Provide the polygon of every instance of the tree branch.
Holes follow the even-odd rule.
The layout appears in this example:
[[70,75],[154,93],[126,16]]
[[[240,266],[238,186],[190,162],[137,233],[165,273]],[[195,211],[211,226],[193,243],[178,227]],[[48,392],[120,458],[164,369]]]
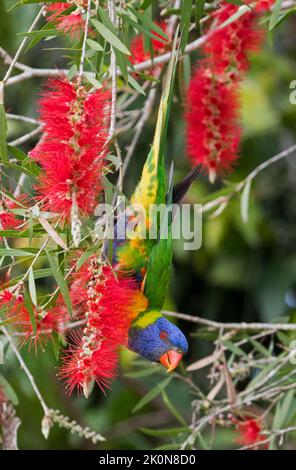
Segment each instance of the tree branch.
[[[251,181],[262,171],[274,163],[288,156],[296,151],[296,143],[290,147],[286,149],[267,160],[263,162],[259,165],[245,178],[237,184],[231,193],[227,195],[219,197],[207,203],[202,206],[202,213],[209,211],[218,206],[222,206],[222,211],[226,207],[231,198],[241,191],[245,186],[245,185]],[[216,215],[220,214],[218,212],[220,207],[216,213]]]
[[278,323],[246,323],[248,322],[234,323],[235,322],[226,323],[218,322],[210,320],[197,316],[192,316],[187,314],[174,312],[170,311],[162,311],[163,315],[169,316],[191,322],[207,326],[215,329],[219,329],[244,330],[261,330],[284,331],[296,331],[296,324]]
[[17,432],[19,427],[21,423],[20,419],[15,415],[15,411],[13,406],[11,402],[7,401],[3,401],[0,405],[0,422],[2,430],[2,450],[18,450],[17,441]]

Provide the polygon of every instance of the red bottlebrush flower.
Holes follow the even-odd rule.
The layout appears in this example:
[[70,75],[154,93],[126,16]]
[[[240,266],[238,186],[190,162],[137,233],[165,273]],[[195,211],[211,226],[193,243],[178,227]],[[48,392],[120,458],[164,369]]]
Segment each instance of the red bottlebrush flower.
[[38,344],[44,342],[44,340],[50,338],[53,332],[59,333],[63,333],[65,323],[69,321],[69,315],[64,305],[58,305],[43,313],[40,309],[33,307],[34,311],[36,326],[36,334],[34,331],[29,313],[23,299],[22,295],[10,292],[9,290],[5,290],[0,293],[0,307],[6,306],[6,318],[11,320],[13,326],[18,332],[22,334],[20,344],[22,346],[28,341],[34,344],[36,349]]
[[209,173],[211,180],[214,180],[217,173],[220,174],[229,169],[237,157],[237,153],[240,135],[240,129],[237,123],[238,117],[238,98],[235,89],[226,84],[220,77],[215,75],[209,68],[204,65],[197,69],[190,83],[187,98],[187,111],[186,115],[187,127],[187,150],[191,158],[194,165],[201,163],[206,168]]
[[138,290],[134,281],[128,278],[116,278],[114,273],[110,267],[99,267],[94,258],[86,269],[82,269],[80,291],[85,303],[87,323],[80,336],[74,335],[73,341],[74,345],[67,350],[61,371],[60,376],[66,380],[69,393],[76,387],[87,396],[93,383],[96,382],[103,392],[105,388],[109,387],[110,381],[115,377],[118,363],[118,350],[121,345],[126,345],[129,327],[133,317],[147,308],[147,298]]
[[0,387],[0,407],[1,407],[3,403],[7,401],[7,398],[3,390]]
[[40,116],[44,126],[44,134],[35,148],[30,152],[30,156],[38,162],[44,170],[38,184],[39,199],[43,201],[45,210],[49,210],[56,213],[69,220],[71,212],[73,198],[74,194],[77,206],[83,215],[91,215],[95,206],[97,197],[102,188],[101,177],[106,151],[105,145],[107,138],[107,116],[109,92],[102,90],[98,90],[92,93],[87,92],[84,86],[80,86],[65,79],[56,79],[48,81],[48,89],[43,92],[43,96],[40,102]]
[[[191,80],[187,97],[187,104],[188,110],[185,116],[187,124],[187,151],[193,164],[201,163],[209,173],[210,181],[214,181],[216,174],[222,174],[230,170],[238,155],[238,150],[241,132],[238,124],[239,112],[239,105],[237,91],[240,81],[249,67],[249,54],[259,49],[263,39],[264,35],[257,22],[258,15],[253,8],[237,20],[220,29],[218,28],[238,10],[238,6],[223,2],[222,6],[212,15],[214,22],[214,30],[210,32],[207,40],[203,48],[205,58]],[[270,7],[274,0],[259,0],[256,5],[256,10],[261,11]]]
[[[151,54],[149,49],[145,50],[144,43],[144,36],[142,33],[137,35],[132,39],[130,47],[131,55],[130,59],[133,64],[136,64],[147,60],[151,58]],[[163,53],[169,48],[170,44],[169,40],[166,44],[162,41],[152,38],[151,43],[154,57]],[[168,35],[167,26],[166,22],[161,22],[156,24],[163,30],[166,35]],[[163,39],[163,37],[154,30],[150,32],[154,34],[153,35]]]
[[11,301],[13,297],[12,293],[8,290],[4,290],[4,291],[0,293],[0,304],[1,306]]
[[0,209],[0,229],[4,230],[11,229],[15,229],[21,224],[21,220],[17,218],[16,214],[10,212],[10,210],[19,209],[23,207],[27,200],[27,196],[23,194],[18,196],[16,200],[14,201],[10,199],[5,198],[0,201],[0,206],[3,206]]
[[[87,2],[77,2],[73,1],[71,2],[60,2],[47,6],[47,12],[53,12],[47,19],[48,22],[51,22],[56,25],[57,29],[65,34],[69,34],[72,40],[79,40],[84,30],[85,23],[82,15]],[[64,14],[65,10],[76,4],[78,8],[74,11],[68,14]]]
[[[240,445],[246,446],[254,444],[253,450],[258,450],[260,446],[260,443],[267,438],[261,434],[263,429],[262,428],[262,421],[258,419],[250,418],[246,418],[243,420],[236,420],[236,429],[238,430],[239,436],[236,441]],[[265,443],[264,447],[268,449],[268,443]]]
[[212,15],[215,20],[215,29],[205,44],[204,51],[212,65],[214,72],[221,74],[231,74],[238,77],[249,68],[249,53],[259,51],[264,37],[264,33],[258,26],[257,20],[258,16],[254,10],[251,10],[238,19],[238,21],[234,21],[220,30],[219,26],[229,19],[238,10],[238,6],[226,3]]
[[23,301],[12,310],[16,318],[14,326],[17,330],[24,334],[19,344],[23,345],[27,342],[34,343],[36,349],[38,345],[43,344],[45,340],[49,339],[53,333],[63,333],[65,324],[69,319],[69,315],[64,306],[57,306],[45,312],[39,311],[36,307],[34,310],[36,325],[36,333],[35,335],[29,313]]

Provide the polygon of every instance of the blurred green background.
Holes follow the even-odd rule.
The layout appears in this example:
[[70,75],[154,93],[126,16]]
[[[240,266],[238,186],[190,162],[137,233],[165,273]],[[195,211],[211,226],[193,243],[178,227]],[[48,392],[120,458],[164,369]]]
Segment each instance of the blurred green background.
[[[284,315],[288,317],[296,306],[296,184],[296,159],[293,155],[271,166],[257,177],[252,186],[248,224],[242,221],[240,213],[240,198],[235,196],[222,214],[215,218],[203,217],[203,241],[201,249],[195,252],[184,251],[182,241],[174,243],[174,258],[170,292],[167,303],[169,309],[220,321],[258,321],[267,322]],[[66,397],[62,383],[56,379],[57,364],[52,347],[49,343],[43,350],[29,352],[25,346],[22,353],[50,407],[60,410],[83,425],[99,431],[108,439],[105,443],[94,446],[89,442],[55,426],[46,441],[39,430],[43,412],[25,376],[12,355],[0,369],[18,394],[20,404],[16,411],[22,421],[19,433],[19,447],[27,449],[82,449],[91,448],[114,449],[148,449],[174,442],[174,437],[151,436],[141,431],[141,427],[161,429],[180,426],[165,404],[161,395],[138,412],[132,413],[134,406],[162,377],[159,373],[142,377],[146,369],[132,353],[123,352],[120,375],[105,398],[97,388],[87,401],[82,397]],[[244,132],[240,158],[234,172],[228,178],[232,181],[239,181],[259,164],[295,142],[296,118],[296,106],[290,103],[290,82],[296,78],[295,66],[296,54],[295,38],[296,18],[292,16],[280,26],[272,37],[267,37],[263,52],[252,59],[252,67],[242,90],[242,124]],[[13,55],[21,39],[17,33],[26,31],[34,17],[37,7],[28,5],[6,13],[6,8],[12,2],[2,1],[0,5],[0,45]],[[166,154],[175,161],[177,180],[189,169],[184,150],[184,125],[181,92],[177,84]],[[42,80],[32,79],[8,88],[6,94],[6,110],[12,113],[36,117],[36,102]],[[61,67],[67,64],[60,51],[45,49],[66,44],[66,39],[58,38],[47,42],[42,41],[22,58],[24,63],[36,67]],[[138,177],[152,138],[155,118],[152,113],[129,169],[125,184],[126,191],[130,194]],[[191,400],[186,383],[176,377],[168,386],[167,394],[188,424],[191,418]],[[185,365],[211,352],[211,343],[189,336],[198,329],[192,324],[183,322],[179,324],[190,339],[190,351],[185,360]],[[222,186],[218,180],[213,187],[203,174],[189,193],[188,200],[197,203]],[[226,448],[232,445],[233,435],[230,430],[223,429],[216,433],[214,448]],[[30,129],[29,125],[9,120],[8,140],[12,140]],[[194,377],[201,389],[208,390],[208,381],[201,373]],[[120,140],[121,149],[130,141],[131,135],[128,131]],[[30,150],[36,142],[32,141],[22,147],[24,151]],[[199,58],[197,53],[191,56],[192,65]],[[1,77],[5,70],[0,60]],[[28,180],[26,188],[33,191]]]

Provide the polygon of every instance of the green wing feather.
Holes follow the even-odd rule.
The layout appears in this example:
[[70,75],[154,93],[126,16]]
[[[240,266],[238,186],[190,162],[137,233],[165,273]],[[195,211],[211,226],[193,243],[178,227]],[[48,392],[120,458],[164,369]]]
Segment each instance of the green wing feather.
[[157,243],[153,247],[149,259],[146,276],[145,289],[144,291],[149,301],[149,307],[155,309],[162,309],[165,299],[169,282],[172,260],[172,225],[173,217],[171,209],[173,189],[173,166],[172,164],[170,175],[169,189],[167,197],[167,203],[166,210],[163,216],[159,236]]
[[[176,34],[171,57],[166,75],[159,107],[157,120],[153,144],[144,165],[140,180],[131,198],[131,206],[141,205],[144,209],[147,217],[149,216],[149,206],[153,204],[160,204],[165,202],[166,187],[166,183],[164,161],[164,152],[172,95],[173,85],[177,60],[176,45],[177,34]],[[119,268],[121,267],[126,270],[138,272],[137,273],[145,271],[151,252],[156,241],[140,237],[139,239],[133,240],[128,240],[116,249]],[[158,220],[155,229],[155,233],[159,233],[159,222]],[[139,258],[137,252],[141,253]],[[152,222],[148,220],[148,225]]]

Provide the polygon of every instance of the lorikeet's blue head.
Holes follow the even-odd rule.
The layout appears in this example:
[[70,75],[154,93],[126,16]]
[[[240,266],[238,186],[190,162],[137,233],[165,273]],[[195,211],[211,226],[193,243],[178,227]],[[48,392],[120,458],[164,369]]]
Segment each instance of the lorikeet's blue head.
[[182,357],[188,350],[188,344],[184,335],[178,327],[165,318],[161,316],[160,312],[156,311],[152,311],[139,316],[132,325],[129,331],[129,348],[151,361],[156,362],[160,362],[170,371],[176,368]]

